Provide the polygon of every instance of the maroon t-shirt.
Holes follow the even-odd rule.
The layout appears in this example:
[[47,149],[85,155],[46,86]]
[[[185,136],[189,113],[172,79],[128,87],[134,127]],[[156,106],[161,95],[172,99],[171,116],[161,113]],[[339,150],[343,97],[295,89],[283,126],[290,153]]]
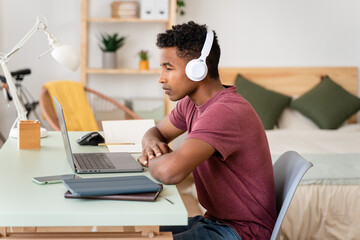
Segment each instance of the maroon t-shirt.
[[201,139],[214,147],[216,151],[209,159],[198,166],[193,173],[199,201],[206,210],[205,217],[229,224],[235,229],[243,239],[269,239],[276,220],[276,203],[273,170],[267,139],[261,121],[249,103],[240,95],[236,93],[236,88],[232,86],[222,90],[203,105],[197,107],[188,97],[182,98],[171,113],[170,120],[175,127],[188,131],[188,138]]

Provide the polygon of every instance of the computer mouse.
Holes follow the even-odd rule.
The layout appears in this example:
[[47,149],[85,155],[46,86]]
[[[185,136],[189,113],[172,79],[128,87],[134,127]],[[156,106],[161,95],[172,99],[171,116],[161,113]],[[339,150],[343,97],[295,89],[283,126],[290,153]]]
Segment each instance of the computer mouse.
[[102,137],[100,133],[96,132],[91,132],[83,136],[76,140],[76,142],[80,145],[91,145],[96,146],[100,143],[104,143],[105,141],[103,137]]

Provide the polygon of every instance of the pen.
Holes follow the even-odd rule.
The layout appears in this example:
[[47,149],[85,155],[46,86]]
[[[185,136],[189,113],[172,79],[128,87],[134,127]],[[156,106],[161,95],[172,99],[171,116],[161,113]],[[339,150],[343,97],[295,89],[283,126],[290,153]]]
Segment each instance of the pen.
[[170,203],[173,204],[175,204],[167,198],[165,197],[159,196],[159,197],[164,199]]
[[135,143],[99,143],[98,146],[115,145],[135,145]]

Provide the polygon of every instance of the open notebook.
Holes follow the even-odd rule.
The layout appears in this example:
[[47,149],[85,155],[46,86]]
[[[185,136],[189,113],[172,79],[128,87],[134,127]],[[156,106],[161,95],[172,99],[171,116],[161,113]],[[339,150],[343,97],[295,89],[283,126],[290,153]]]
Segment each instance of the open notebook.
[[[109,152],[121,152],[140,153],[142,150],[142,139],[147,130],[155,126],[154,119],[142,119],[140,120],[128,120],[106,121],[102,121],[102,123],[105,139],[105,144],[116,144],[114,145],[107,145]],[[120,145],[115,145],[118,143],[130,143],[132,144]]]

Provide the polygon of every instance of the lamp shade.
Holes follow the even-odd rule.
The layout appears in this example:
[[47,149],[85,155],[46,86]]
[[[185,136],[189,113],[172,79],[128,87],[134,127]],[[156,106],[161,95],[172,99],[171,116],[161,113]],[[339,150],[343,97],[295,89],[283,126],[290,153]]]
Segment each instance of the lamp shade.
[[80,58],[77,52],[74,48],[69,45],[56,44],[53,49],[51,53],[52,57],[59,63],[63,65],[67,68],[73,71],[77,70],[80,64]]

